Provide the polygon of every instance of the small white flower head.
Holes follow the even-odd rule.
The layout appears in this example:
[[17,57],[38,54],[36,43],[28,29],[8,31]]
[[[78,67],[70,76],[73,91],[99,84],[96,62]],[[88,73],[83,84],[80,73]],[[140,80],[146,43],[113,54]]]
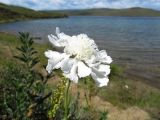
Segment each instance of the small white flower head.
[[[53,69],[58,69],[60,68],[63,72],[64,75],[72,81],[76,83],[77,83],[79,78],[82,78],[91,75],[94,80],[95,80],[99,87],[105,86],[107,85],[109,80],[108,76],[110,72],[110,67],[109,65],[112,61],[111,57],[107,55],[106,51],[104,50],[99,51],[98,48],[93,39],[89,38],[86,34],[82,34],[75,36],[69,36],[63,33],[60,33],[59,28],[56,29],[56,35],[58,36],[50,35],[48,36],[49,40],[52,44],[57,50],[57,51],[53,51],[49,50],[45,52],[45,56],[48,57],[48,64],[46,68],[49,73],[51,73]],[[57,52],[61,49],[63,53]]]
[[127,85],[123,86],[127,89],[130,87]]

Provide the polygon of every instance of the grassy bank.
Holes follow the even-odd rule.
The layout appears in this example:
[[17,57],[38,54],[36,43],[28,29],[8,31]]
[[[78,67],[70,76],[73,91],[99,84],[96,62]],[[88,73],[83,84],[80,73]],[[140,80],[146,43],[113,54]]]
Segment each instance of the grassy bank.
[[[131,118],[135,115],[139,116],[137,112],[138,112],[142,113],[140,118],[145,118],[145,115],[149,114],[152,119],[159,119],[160,97],[160,93],[159,89],[154,88],[139,81],[135,81],[131,79],[126,78],[124,75],[124,68],[118,66],[113,64],[111,67],[112,71],[110,77],[110,81],[108,87],[98,88],[95,86],[91,85],[92,95],[92,101],[91,105],[93,106],[90,114],[93,116],[99,114],[96,110],[98,109],[102,109],[107,111],[110,116],[110,120],[114,120],[114,118],[115,114],[118,119],[119,115],[124,120],[122,115],[121,114],[125,115],[127,118],[127,114],[134,115],[129,118]],[[1,53],[0,62],[0,71],[1,73],[3,67],[8,66],[6,65],[10,62],[15,62],[18,66],[20,65],[18,61],[14,58],[12,57],[19,54],[16,48],[17,47],[21,45],[19,39],[18,41],[17,36],[7,33],[0,33],[0,55]],[[43,67],[42,66],[47,64],[47,60],[44,55],[44,51],[48,49],[52,49],[50,45],[35,44],[34,46],[37,51],[38,51],[38,55],[40,59],[40,65],[39,63],[37,67],[39,71],[40,70],[44,71]],[[59,78],[57,73],[57,75],[53,77],[55,81],[51,81],[53,80],[52,79],[48,82],[51,86],[55,86],[55,83]],[[78,86],[80,93],[84,93],[82,92],[85,91],[84,83],[80,82]],[[75,94],[76,88],[73,84],[71,91],[74,96]],[[85,98],[81,97],[82,101]],[[58,79],[56,80],[55,79],[56,77]],[[147,111],[147,113],[144,112]],[[103,107],[105,108],[100,108]]]
[[67,17],[67,15],[62,13],[57,12],[49,13],[42,12],[33,10],[31,9],[18,6],[8,5],[0,3],[0,23],[7,22],[22,20],[35,19],[51,18],[60,18]]

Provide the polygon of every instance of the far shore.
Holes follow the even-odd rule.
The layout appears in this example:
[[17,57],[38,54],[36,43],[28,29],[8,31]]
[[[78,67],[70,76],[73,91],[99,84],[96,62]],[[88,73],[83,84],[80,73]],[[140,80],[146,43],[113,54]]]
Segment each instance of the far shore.
[[58,16],[60,17],[55,17],[51,18],[53,17],[49,18],[30,18],[20,19],[16,19],[4,20],[0,20],[0,24],[7,23],[15,22],[24,21],[34,20],[45,19],[59,19],[68,18],[70,16],[63,16],[65,17]]

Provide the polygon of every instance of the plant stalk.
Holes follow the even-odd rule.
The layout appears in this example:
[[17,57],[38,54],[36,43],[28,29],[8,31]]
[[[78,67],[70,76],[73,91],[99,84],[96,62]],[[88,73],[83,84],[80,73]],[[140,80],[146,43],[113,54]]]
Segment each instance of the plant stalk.
[[[86,78],[84,78],[84,83],[86,86],[87,87],[84,93],[84,95],[87,106],[88,110],[90,107],[90,96],[89,98],[90,94],[89,86],[87,82],[88,79]],[[86,91],[87,91],[87,92],[86,93]]]
[[69,94],[70,82],[71,82],[68,78],[67,80],[65,92],[64,105],[64,111],[65,109],[64,114],[64,119],[62,120],[68,120],[69,108]]

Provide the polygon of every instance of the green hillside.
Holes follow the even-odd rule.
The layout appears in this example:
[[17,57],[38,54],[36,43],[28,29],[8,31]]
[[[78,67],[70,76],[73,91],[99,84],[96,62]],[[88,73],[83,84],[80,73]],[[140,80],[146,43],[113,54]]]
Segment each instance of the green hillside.
[[58,11],[59,10],[55,11],[58,12],[65,14],[72,15],[85,15],[100,16],[144,16],[153,17],[160,16],[160,11],[155,10],[151,9],[144,8],[134,7],[136,8],[120,9],[110,9],[106,8],[94,9],[90,9],[74,10],[60,10]]
[[151,17],[160,17],[160,11],[151,9],[135,7],[136,8],[120,9],[112,9],[104,8],[90,9],[72,10],[59,10],[41,11],[36,11],[31,9],[18,6],[8,5],[0,3],[0,23],[14,21],[21,20],[32,19],[49,18],[58,18],[70,16],[76,15],[77,16],[82,15],[99,16],[133,16],[133,17],[137,16],[141,16],[146,17],[144,16]]
[[30,19],[45,18],[55,18],[66,17],[68,16],[62,13],[55,12],[49,13],[40,11],[36,11],[31,9],[17,6],[9,5],[4,4],[0,3],[0,23],[3,22],[13,21],[26,19]]

